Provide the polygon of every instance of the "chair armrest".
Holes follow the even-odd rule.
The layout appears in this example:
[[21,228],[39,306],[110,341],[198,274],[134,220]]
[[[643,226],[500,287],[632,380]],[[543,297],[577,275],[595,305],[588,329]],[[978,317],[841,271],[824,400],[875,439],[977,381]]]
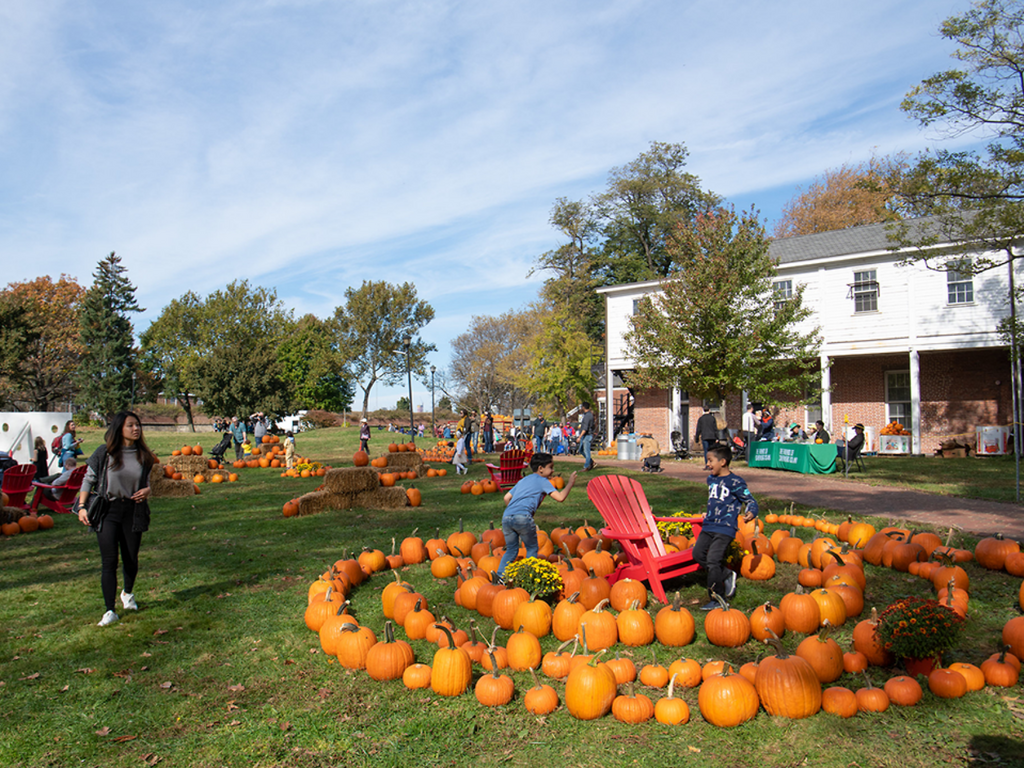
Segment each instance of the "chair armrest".
[[45,484],[37,481],[33,481],[32,484],[33,487],[44,489],[63,489],[68,486],[60,486]]
[[641,540],[649,538],[650,533],[634,533],[618,532],[605,528],[600,531],[600,534],[614,540]]
[[500,471],[500,467],[489,463],[484,465],[486,466],[486,467],[493,470]]

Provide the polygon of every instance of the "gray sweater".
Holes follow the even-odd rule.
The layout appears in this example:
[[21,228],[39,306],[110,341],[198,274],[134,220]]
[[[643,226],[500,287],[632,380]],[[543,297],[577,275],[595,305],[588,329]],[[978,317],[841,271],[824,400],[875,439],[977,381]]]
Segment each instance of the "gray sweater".
[[[137,447],[124,447],[122,454],[122,466],[116,470],[111,466],[112,462],[107,462],[107,497],[111,499],[128,499],[142,487],[143,467],[139,459]],[[97,471],[90,463],[82,487],[82,491],[89,493],[97,484]]]

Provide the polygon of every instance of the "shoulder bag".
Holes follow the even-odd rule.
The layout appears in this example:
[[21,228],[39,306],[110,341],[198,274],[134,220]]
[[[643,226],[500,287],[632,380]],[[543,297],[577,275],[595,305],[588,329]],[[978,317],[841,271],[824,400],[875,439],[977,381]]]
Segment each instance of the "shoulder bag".
[[105,456],[99,474],[98,485],[89,496],[86,503],[87,517],[88,525],[92,528],[96,528],[108,512],[110,502],[106,495],[107,489],[107,479],[106,475],[107,463],[107,459]]

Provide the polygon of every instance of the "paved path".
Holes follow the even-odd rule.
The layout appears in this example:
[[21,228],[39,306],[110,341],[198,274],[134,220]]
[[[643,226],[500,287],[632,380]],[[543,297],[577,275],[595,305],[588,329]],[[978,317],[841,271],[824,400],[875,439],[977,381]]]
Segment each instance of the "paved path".
[[[947,496],[889,486],[872,486],[835,475],[803,475],[789,471],[750,468],[740,459],[733,467],[746,481],[756,496],[767,496],[812,507],[835,509],[854,515],[869,515],[925,523],[941,528],[956,526],[970,533],[986,535],[998,532],[1019,541],[1024,541],[1024,508],[1014,504]],[[662,458],[663,475],[704,484],[707,474],[697,462]],[[596,457],[597,464],[604,469],[638,469],[639,462],[610,460],[605,457]],[[560,457],[559,461],[581,461],[581,457]]]

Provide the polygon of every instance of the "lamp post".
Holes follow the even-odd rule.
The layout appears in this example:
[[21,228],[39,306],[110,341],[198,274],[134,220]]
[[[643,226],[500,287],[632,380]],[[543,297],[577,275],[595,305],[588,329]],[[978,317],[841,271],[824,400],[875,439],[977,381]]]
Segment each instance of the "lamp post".
[[411,338],[407,335],[403,340],[403,344],[406,354],[407,370],[409,393],[410,423],[410,438],[414,439],[415,434],[414,415],[412,396],[411,367]]
[[431,424],[432,434],[436,439],[435,403],[435,390],[434,377],[437,366],[431,365],[430,369],[431,375],[431,395],[432,413]]

